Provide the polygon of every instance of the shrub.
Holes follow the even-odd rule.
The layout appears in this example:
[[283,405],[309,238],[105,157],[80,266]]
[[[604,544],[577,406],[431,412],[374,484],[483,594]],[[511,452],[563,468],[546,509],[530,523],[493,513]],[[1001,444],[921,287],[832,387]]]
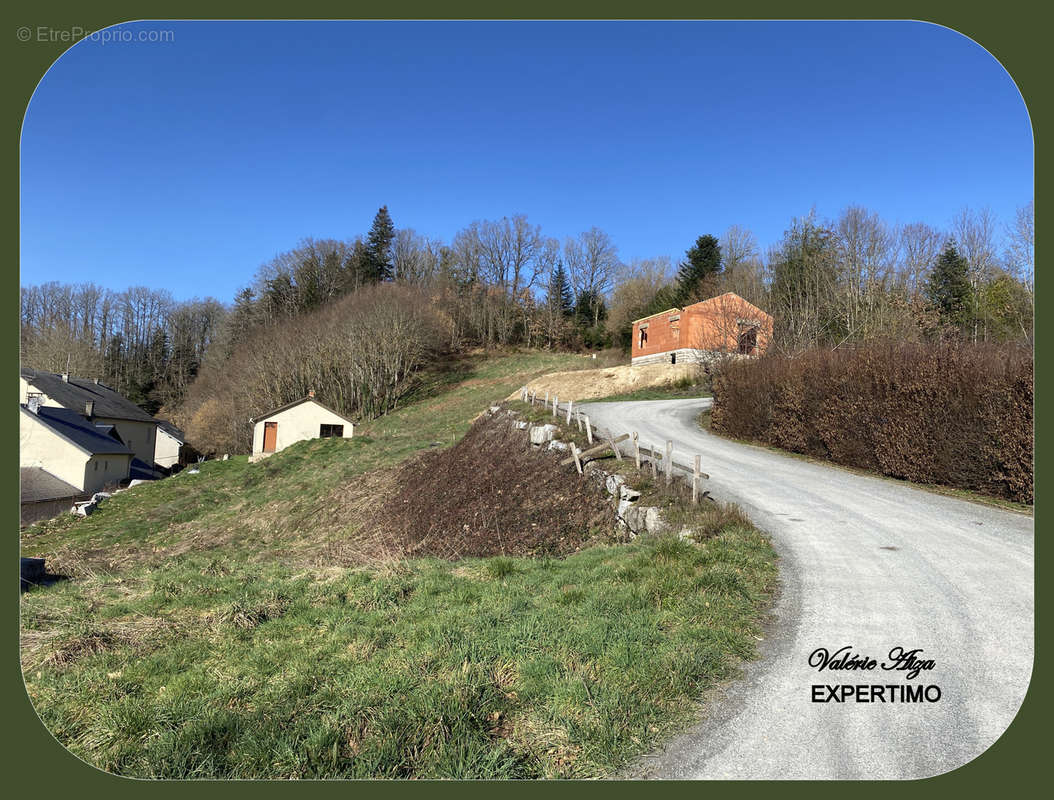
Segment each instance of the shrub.
[[726,364],[713,379],[712,430],[729,436],[753,440],[838,463],[917,482],[942,484],[1026,503],[1033,502],[1033,363],[1031,350],[1015,346],[982,344],[878,342],[842,350],[813,350],[794,357],[777,355]]

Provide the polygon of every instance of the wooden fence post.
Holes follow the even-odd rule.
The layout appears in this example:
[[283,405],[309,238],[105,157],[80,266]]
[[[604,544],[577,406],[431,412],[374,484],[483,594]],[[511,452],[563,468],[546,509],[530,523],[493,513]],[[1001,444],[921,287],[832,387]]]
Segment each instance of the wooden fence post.
[[672,462],[672,440],[667,440],[666,445],[665,483],[668,488],[671,484],[673,463]]
[[694,457],[692,491],[692,503],[697,504],[699,477],[700,479],[700,455],[696,454]]
[[583,470],[580,458],[580,452],[575,444],[571,442],[570,446],[578,474],[582,475]]
[[587,414],[585,418],[585,423],[588,443],[591,445],[593,444],[593,439],[591,423],[589,418]]
[[637,470],[640,470],[641,465],[640,456],[640,451],[638,434],[635,430],[632,435],[635,457],[635,465]]
[[566,420],[566,424],[570,425],[572,417],[573,400],[568,400],[568,407]]
[[614,452],[617,461],[622,461],[622,456],[615,442],[612,438],[609,438],[608,441],[611,447]]
[[549,395],[550,395],[549,391],[546,391],[545,398],[545,402],[544,406],[545,410],[548,410],[549,402]]
[[657,464],[657,454],[649,445],[648,449],[651,454],[651,467],[653,480],[657,480],[658,469]]
[[583,416],[580,408],[576,413],[576,417],[577,425],[579,432],[583,432]]
[[558,395],[554,394],[553,402],[552,415],[555,418],[557,414],[558,404]]

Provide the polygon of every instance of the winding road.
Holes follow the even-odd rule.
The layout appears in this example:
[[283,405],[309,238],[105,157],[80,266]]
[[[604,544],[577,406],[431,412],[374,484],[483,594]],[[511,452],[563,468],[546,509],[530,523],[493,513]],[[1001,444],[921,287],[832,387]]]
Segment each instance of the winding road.
[[[921,778],[941,774],[970,762],[994,743],[1014,720],[1031,679],[1034,640],[1033,517],[932,493],[896,481],[867,476],[723,439],[701,429],[695,421],[710,399],[583,404],[594,424],[615,435],[637,430],[642,443],[674,442],[674,461],[686,464],[699,452],[712,496],[737,503],[770,535],[781,558],[781,588],[759,658],[745,667],[744,676],[722,688],[699,722],[660,752],[637,763],[626,777],[737,779],[854,779]],[[808,663],[817,648],[842,649],[888,664],[891,648],[923,649],[918,658],[935,662],[911,680],[904,671],[864,670],[819,671]],[[896,685],[878,699],[867,689],[868,702],[813,702],[812,686]],[[888,696],[903,686],[937,686],[941,695],[936,702],[890,702]],[[821,700],[833,690],[819,689]]]

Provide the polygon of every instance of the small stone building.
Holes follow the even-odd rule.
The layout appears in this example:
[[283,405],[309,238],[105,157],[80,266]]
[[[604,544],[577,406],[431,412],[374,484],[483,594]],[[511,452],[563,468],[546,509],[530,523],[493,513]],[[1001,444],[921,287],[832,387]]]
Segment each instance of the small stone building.
[[634,321],[631,361],[634,365],[664,362],[673,363],[708,363],[731,354],[746,357],[759,355],[765,351],[772,339],[773,317],[734,293],[729,292],[713,298],[681,308],[674,308]]
[[316,400],[312,391],[308,396],[249,420],[253,423],[252,461],[268,456],[302,440],[328,437],[353,438],[354,422]]

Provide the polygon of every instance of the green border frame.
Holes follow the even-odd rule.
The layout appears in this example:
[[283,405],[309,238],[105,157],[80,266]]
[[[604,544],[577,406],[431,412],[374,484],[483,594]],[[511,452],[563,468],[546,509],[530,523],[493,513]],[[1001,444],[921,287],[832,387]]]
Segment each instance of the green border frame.
[[[770,0],[738,4],[731,13],[679,0],[662,0],[649,4],[589,0],[572,3],[537,2],[526,8],[463,0],[438,8],[417,0],[364,8],[350,4],[310,1],[291,7],[269,0],[247,7],[199,0],[145,4],[125,0],[84,5],[67,2],[4,9],[0,38],[8,65],[3,84],[3,122],[10,135],[8,156],[3,159],[7,266],[2,269],[3,282],[12,292],[13,313],[3,319],[5,347],[0,352],[5,374],[14,373],[17,362],[19,255],[19,142],[23,116],[37,83],[70,44],[18,41],[19,27],[100,28],[137,19],[649,19],[915,19],[949,27],[985,47],[1008,71],[1023,95],[1032,120],[1034,143],[1049,111],[1043,93],[1049,47],[1046,13],[1020,0],[988,5],[928,1],[869,3],[860,8],[829,0],[808,0],[791,5]],[[112,798],[147,792],[168,796],[193,791],[207,795],[301,791],[328,793],[360,790],[385,795],[422,791],[482,795],[497,788],[488,783],[342,782],[155,782],[115,777],[89,766],[69,754],[40,723],[26,694],[16,653],[0,672],[7,712],[3,727],[7,785],[16,793],[104,792]],[[691,794],[710,791],[743,793],[804,792],[811,796],[852,793],[857,798],[895,793],[911,796],[940,792],[1021,790],[1045,777],[1049,733],[1039,710],[1051,702],[1043,668],[1046,642],[1039,634],[1047,617],[1048,598],[1037,580],[1036,667],[1025,703],[1007,732],[984,755],[948,774],[923,780],[886,785],[877,782],[815,781],[792,783],[671,782],[656,784],[656,791]],[[643,787],[636,783],[604,783],[599,785],[552,783],[503,783],[498,791],[518,795],[539,790],[565,795],[571,792],[638,793]],[[18,481],[13,455],[19,445],[6,432],[14,429],[15,412],[12,406],[2,440],[5,454],[0,480],[5,515],[13,519]],[[1037,397],[1044,393],[1047,331],[1041,315],[1036,322]],[[4,641],[18,641],[18,614],[4,612]],[[1047,549],[1036,548],[1037,574],[1047,574]],[[1037,420],[1036,445],[1041,454],[1047,447]],[[1035,158],[1037,179],[1046,162]],[[12,535],[8,547],[18,550],[18,538]],[[1037,509],[1037,530],[1046,517]]]

